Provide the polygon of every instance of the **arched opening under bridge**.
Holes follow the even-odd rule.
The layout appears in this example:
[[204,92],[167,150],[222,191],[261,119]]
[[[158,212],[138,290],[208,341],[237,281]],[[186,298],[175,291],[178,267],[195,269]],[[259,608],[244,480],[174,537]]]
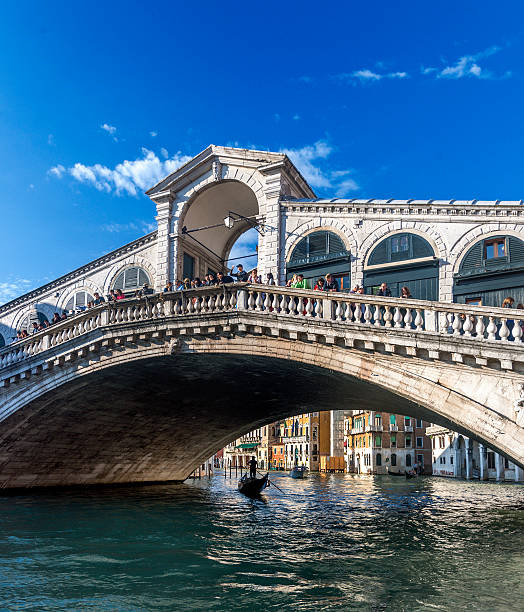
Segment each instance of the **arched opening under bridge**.
[[183,480],[202,462],[233,440],[254,429],[295,414],[354,407],[409,415],[456,429],[485,441],[477,432],[469,431],[451,409],[447,416],[431,408],[432,395],[438,395],[437,386],[420,391],[420,398],[412,394],[412,399],[365,378],[337,371],[334,362],[317,365],[305,362],[298,347],[289,349],[298,353],[285,355],[284,339],[280,357],[272,356],[262,347],[253,350],[253,340],[245,337],[245,341],[232,339],[231,352],[216,351],[210,342],[203,341],[199,352],[192,350],[131,359],[125,355],[117,356],[111,364],[101,359],[89,366],[87,373],[65,374],[63,380],[55,380],[55,387],[26,403],[0,423],[0,442],[2,450],[0,466],[0,485],[5,488]]

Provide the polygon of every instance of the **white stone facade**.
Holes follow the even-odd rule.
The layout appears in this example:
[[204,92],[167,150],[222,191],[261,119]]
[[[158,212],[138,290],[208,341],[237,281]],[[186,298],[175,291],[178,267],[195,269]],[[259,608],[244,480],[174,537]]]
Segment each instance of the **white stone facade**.
[[[499,201],[335,199],[318,199],[299,172],[284,154],[219,147],[212,145],[147,192],[157,207],[158,230],[26,295],[0,307],[0,334],[7,345],[25,318],[34,308],[48,318],[61,309],[78,290],[108,294],[118,273],[128,266],[140,266],[148,275],[153,286],[160,291],[167,281],[183,277],[186,260],[191,263],[194,276],[204,276],[208,270],[218,271],[224,264],[236,239],[255,222],[262,228],[258,248],[260,274],[272,272],[282,285],[285,279],[287,263],[294,248],[303,237],[319,229],[332,231],[340,237],[350,254],[351,284],[361,285],[371,250],[383,239],[398,232],[408,232],[422,236],[433,248],[438,264],[438,296],[440,301],[453,301],[453,276],[466,252],[476,240],[502,233],[524,239],[524,205],[522,201]],[[231,211],[239,216],[232,231],[224,227],[223,218]]]
[[433,465],[433,475],[444,477],[471,479],[524,482],[524,471],[506,458],[486,446],[458,433],[443,427],[433,425],[427,428],[426,433],[431,440]]

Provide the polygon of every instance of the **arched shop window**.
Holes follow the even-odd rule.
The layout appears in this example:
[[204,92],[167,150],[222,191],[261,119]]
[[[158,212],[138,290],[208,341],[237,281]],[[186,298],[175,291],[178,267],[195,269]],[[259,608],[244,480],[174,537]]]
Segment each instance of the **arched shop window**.
[[43,323],[48,320],[46,316],[42,313],[35,310],[33,310],[25,316],[19,326],[18,331],[26,330],[30,334],[33,329],[33,323],[35,322],[39,323]]
[[134,290],[140,288],[146,283],[150,284],[150,280],[146,272],[141,267],[132,267],[124,270],[118,275],[113,285],[113,289],[120,289],[124,292]]
[[364,272],[364,286],[367,294],[376,294],[382,282],[386,282],[391,291],[392,296],[399,297],[403,286],[407,286],[414,298],[428,300],[438,300],[438,259],[431,244],[424,238],[416,234],[404,232],[392,235],[382,241],[374,248],[369,257]]
[[350,253],[346,248],[342,238],[333,232],[321,230],[311,233],[304,237],[294,248],[286,268],[287,279],[291,279],[294,274],[303,274],[312,289],[318,277],[323,277],[331,272],[337,279],[342,290],[350,290]]
[[67,311],[84,310],[87,306],[88,302],[93,301],[94,297],[89,293],[85,291],[79,291],[67,301],[64,309]]
[[478,240],[466,253],[461,262],[458,273],[454,277],[454,302],[492,306],[500,306],[506,297],[514,297],[516,307],[518,303],[524,303],[524,241],[514,236],[500,235]]

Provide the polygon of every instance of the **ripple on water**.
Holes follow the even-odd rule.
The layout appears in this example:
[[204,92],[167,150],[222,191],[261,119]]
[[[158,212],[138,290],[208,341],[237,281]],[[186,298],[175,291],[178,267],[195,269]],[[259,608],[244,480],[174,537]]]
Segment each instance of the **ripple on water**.
[[33,610],[150,610],[167,609],[238,610],[292,608],[298,610],[503,610],[524,609],[524,557],[522,552],[524,519],[524,486],[428,479],[398,482],[388,477],[357,477],[350,475],[312,475],[301,482],[276,473],[273,478],[284,493],[270,487],[264,501],[250,500],[238,494],[235,481],[221,477],[177,485],[54,493],[0,498],[0,600],[6,609]]

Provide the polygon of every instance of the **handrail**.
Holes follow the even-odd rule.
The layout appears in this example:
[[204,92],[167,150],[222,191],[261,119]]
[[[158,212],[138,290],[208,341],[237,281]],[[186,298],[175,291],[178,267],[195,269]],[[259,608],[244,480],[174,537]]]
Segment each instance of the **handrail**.
[[338,292],[324,292],[248,283],[229,283],[223,285],[160,293],[103,303],[66,319],[34,334],[0,349],[0,369],[28,358],[98,328],[130,322],[182,316],[228,312],[254,311],[258,314],[330,321],[344,325],[367,326],[375,329],[404,330],[468,338],[479,341],[493,341],[504,344],[511,339],[514,347],[523,345],[524,310],[499,308]]

